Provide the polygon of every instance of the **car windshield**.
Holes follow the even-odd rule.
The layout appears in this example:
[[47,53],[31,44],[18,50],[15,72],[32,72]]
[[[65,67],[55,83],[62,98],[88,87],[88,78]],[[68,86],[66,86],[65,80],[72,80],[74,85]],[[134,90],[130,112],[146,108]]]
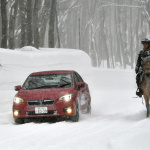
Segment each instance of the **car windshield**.
[[71,74],[47,74],[45,75],[33,75],[29,76],[22,88],[23,89],[36,89],[51,88],[66,88],[71,87],[73,86],[72,82],[72,78]]

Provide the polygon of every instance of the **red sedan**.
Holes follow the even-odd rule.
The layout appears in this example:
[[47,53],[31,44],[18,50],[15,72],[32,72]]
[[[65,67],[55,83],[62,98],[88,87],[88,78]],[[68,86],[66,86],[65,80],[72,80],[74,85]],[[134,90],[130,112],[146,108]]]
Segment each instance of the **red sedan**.
[[51,71],[37,72],[30,74],[24,83],[22,87],[20,85],[15,87],[15,90],[19,92],[14,96],[13,107],[13,116],[16,124],[17,123],[24,123],[24,119],[29,118],[34,118],[49,117],[56,116],[54,117],[61,116],[66,117],[70,119],[74,122],[77,122],[79,119],[79,114],[80,110],[82,112],[91,113],[91,99],[88,84],[84,82],[80,75],[75,71],[64,71],[58,70],[60,71]]

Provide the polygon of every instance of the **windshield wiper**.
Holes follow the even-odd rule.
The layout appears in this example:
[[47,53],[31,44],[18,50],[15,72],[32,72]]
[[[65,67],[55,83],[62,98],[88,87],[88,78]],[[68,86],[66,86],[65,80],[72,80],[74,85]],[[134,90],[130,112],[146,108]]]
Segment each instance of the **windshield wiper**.
[[71,85],[71,83],[68,83],[60,85],[60,87],[65,87],[63,86]]
[[[41,88],[53,88],[54,86],[48,86],[48,85],[45,85],[45,86],[39,86],[39,87],[32,88],[32,89],[41,89]],[[30,88],[31,89],[31,88]]]

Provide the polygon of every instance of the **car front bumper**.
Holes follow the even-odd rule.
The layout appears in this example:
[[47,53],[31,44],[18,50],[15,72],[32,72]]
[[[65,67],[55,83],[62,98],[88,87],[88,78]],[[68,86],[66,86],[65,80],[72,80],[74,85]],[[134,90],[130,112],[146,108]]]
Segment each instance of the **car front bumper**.
[[[42,117],[63,116],[72,116],[76,114],[76,110],[75,108],[76,106],[75,101],[71,100],[70,102],[60,101],[56,101],[53,105],[47,106],[29,106],[27,103],[17,104],[14,103],[13,106],[13,118],[37,118]],[[46,113],[42,112],[43,113],[37,113],[35,110],[36,107],[40,108],[42,107],[46,107],[47,111]]]

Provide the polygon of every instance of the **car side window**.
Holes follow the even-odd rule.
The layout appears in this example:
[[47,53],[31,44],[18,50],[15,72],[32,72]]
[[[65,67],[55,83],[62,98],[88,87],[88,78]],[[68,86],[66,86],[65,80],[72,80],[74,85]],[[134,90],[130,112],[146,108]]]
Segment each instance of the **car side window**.
[[84,82],[80,75],[77,73],[75,73],[77,77],[79,83],[80,82]]
[[74,72],[74,76],[75,84],[76,88],[78,88],[78,80],[76,74]]

